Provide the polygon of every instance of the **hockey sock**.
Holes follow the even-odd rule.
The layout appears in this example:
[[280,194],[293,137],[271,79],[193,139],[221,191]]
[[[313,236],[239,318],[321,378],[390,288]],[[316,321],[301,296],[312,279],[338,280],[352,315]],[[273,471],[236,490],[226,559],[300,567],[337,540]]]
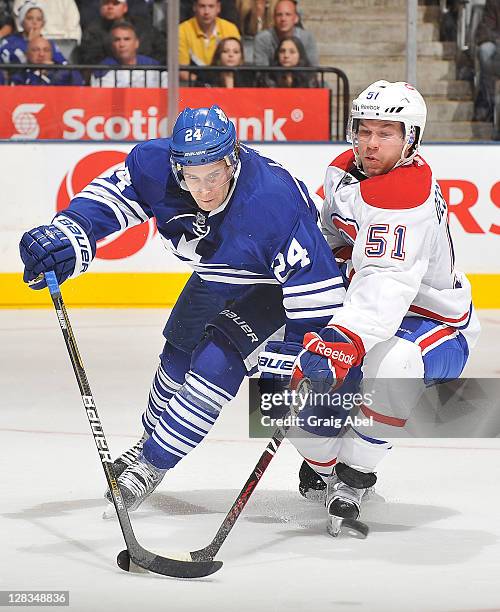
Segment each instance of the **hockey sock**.
[[167,342],[160,357],[160,362],[151,386],[149,397],[147,411],[143,414],[142,421],[146,432],[151,435],[162,413],[165,409],[170,399],[178,390],[184,381],[186,373],[189,370],[191,355],[176,348]]
[[172,468],[189,452],[195,448],[204,438],[215,422],[223,406],[234,398],[246,373],[241,356],[219,332],[215,331],[202,342],[193,354],[191,368],[187,375],[184,383],[170,400],[165,410],[161,415],[151,436],[144,445],[144,457],[155,466],[162,469]]

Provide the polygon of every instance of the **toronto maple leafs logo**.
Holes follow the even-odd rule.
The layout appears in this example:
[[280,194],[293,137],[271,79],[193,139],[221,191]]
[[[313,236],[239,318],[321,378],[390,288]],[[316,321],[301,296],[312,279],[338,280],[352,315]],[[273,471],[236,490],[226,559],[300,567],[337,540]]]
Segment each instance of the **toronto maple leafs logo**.
[[218,117],[222,122],[227,123],[228,123],[228,119],[224,112],[218,107],[217,107],[214,109]]
[[195,219],[193,222],[193,230],[195,234],[199,237],[203,237],[207,235],[211,228],[206,224],[207,218],[203,213],[197,212]]

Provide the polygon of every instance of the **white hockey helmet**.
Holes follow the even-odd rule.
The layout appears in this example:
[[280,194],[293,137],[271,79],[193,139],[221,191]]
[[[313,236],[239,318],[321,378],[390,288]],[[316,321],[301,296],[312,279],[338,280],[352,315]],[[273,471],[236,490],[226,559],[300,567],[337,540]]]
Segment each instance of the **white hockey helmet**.
[[357,150],[357,132],[360,120],[364,119],[396,121],[403,123],[404,127],[404,144],[399,160],[394,167],[410,163],[418,152],[426,122],[427,110],[425,102],[420,93],[411,85],[405,82],[396,82],[392,83],[384,80],[379,80],[367,87],[352,103],[347,132],[347,140],[352,144],[357,164],[361,166]]

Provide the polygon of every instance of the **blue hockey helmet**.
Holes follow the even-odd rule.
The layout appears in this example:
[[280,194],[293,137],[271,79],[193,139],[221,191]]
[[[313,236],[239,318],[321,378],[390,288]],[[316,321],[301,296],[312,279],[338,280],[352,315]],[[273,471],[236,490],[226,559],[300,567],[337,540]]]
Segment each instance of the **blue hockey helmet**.
[[213,104],[210,108],[184,109],[178,116],[174,126],[171,141],[170,160],[175,179],[183,189],[187,189],[182,172],[182,167],[189,166],[206,165],[223,160],[235,170],[237,165],[239,148],[234,125],[219,106]]

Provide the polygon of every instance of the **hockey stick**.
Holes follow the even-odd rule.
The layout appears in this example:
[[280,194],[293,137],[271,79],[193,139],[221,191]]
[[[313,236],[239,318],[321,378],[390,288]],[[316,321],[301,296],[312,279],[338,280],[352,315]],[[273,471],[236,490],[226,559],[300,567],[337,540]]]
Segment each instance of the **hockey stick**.
[[[206,547],[186,554],[195,561],[205,561],[212,560],[220,549],[246,504],[289,430],[290,425],[278,427],[264,450],[257,463],[226,516],[213,539]],[[341,526],[346,528],[352,536],[364,538],[368,533],[368,527],[360,521],[347,519],[341,519]],[[295,402],[288,414],[297,414],[298,404],[309,394],[312,388],[309,379],[303,379],[296,391]]]
[[[208,562],[212,561],[224,542],[250,498],[253,492],[286,435],[290,425],[277,428],[272,438],[267,445],[250,475],[231,507],[213,539],[206,547],[195,551],[189,552],[178,553],[177,557],[195,562]],[[127,551],[123,550],[118,557],[122,559],[123,568],[128,570],[127,563]],[[302,387],[296,392],[300,395],[304,386],[307,394],[308,388],[305,381]]]
[[288,427],[283,427],[277,429],[262,454],[253,470],[230,509],[210,544],[203,548],[189,553],[190,557],[195,561],[208,561],[213,559],[221,547],[237,520],[246,505],[258,483],[278,449],[286,434]]
[[[188,578],[204,577],[214,573],[222,567],[222,561],[189,559],[185,558],[180,559],[164,557],[153,553],[143,548],[137,541],[130,520],[129,514],[122,499],[114,471],[112,459],[82,361],[63,300],[58,282],[54,272],[50,271],[44,274],[76,378],[94,439],[100,458],[127,548],[126,555],[138,566],[155,573],[173,577]],[[31,283],[38,282],[43,277],[39,277]],[[120,559],[121,552],[117,561],[121,568]]]
[[[211,542],[204,548],[190,552],[178,553],[177,557],[198,562],[207,562],[214,559],[250,498],[257,485],[285,437],[290,425],[277,428],[263,452],[249,477],[235,500],[218,530]],[[356,537],[365,538],[368,533],[368,526],[358,520],[346,519],[340,519],[340,526]],[[310,381],[305,378],[297,390],[296,401],[302,401],[303,393],[307,396],[311,389]],[[123,569],[128,569],[127,550],[120,553]],[[289,415],[295,412],[297,407],[293,406]]]

